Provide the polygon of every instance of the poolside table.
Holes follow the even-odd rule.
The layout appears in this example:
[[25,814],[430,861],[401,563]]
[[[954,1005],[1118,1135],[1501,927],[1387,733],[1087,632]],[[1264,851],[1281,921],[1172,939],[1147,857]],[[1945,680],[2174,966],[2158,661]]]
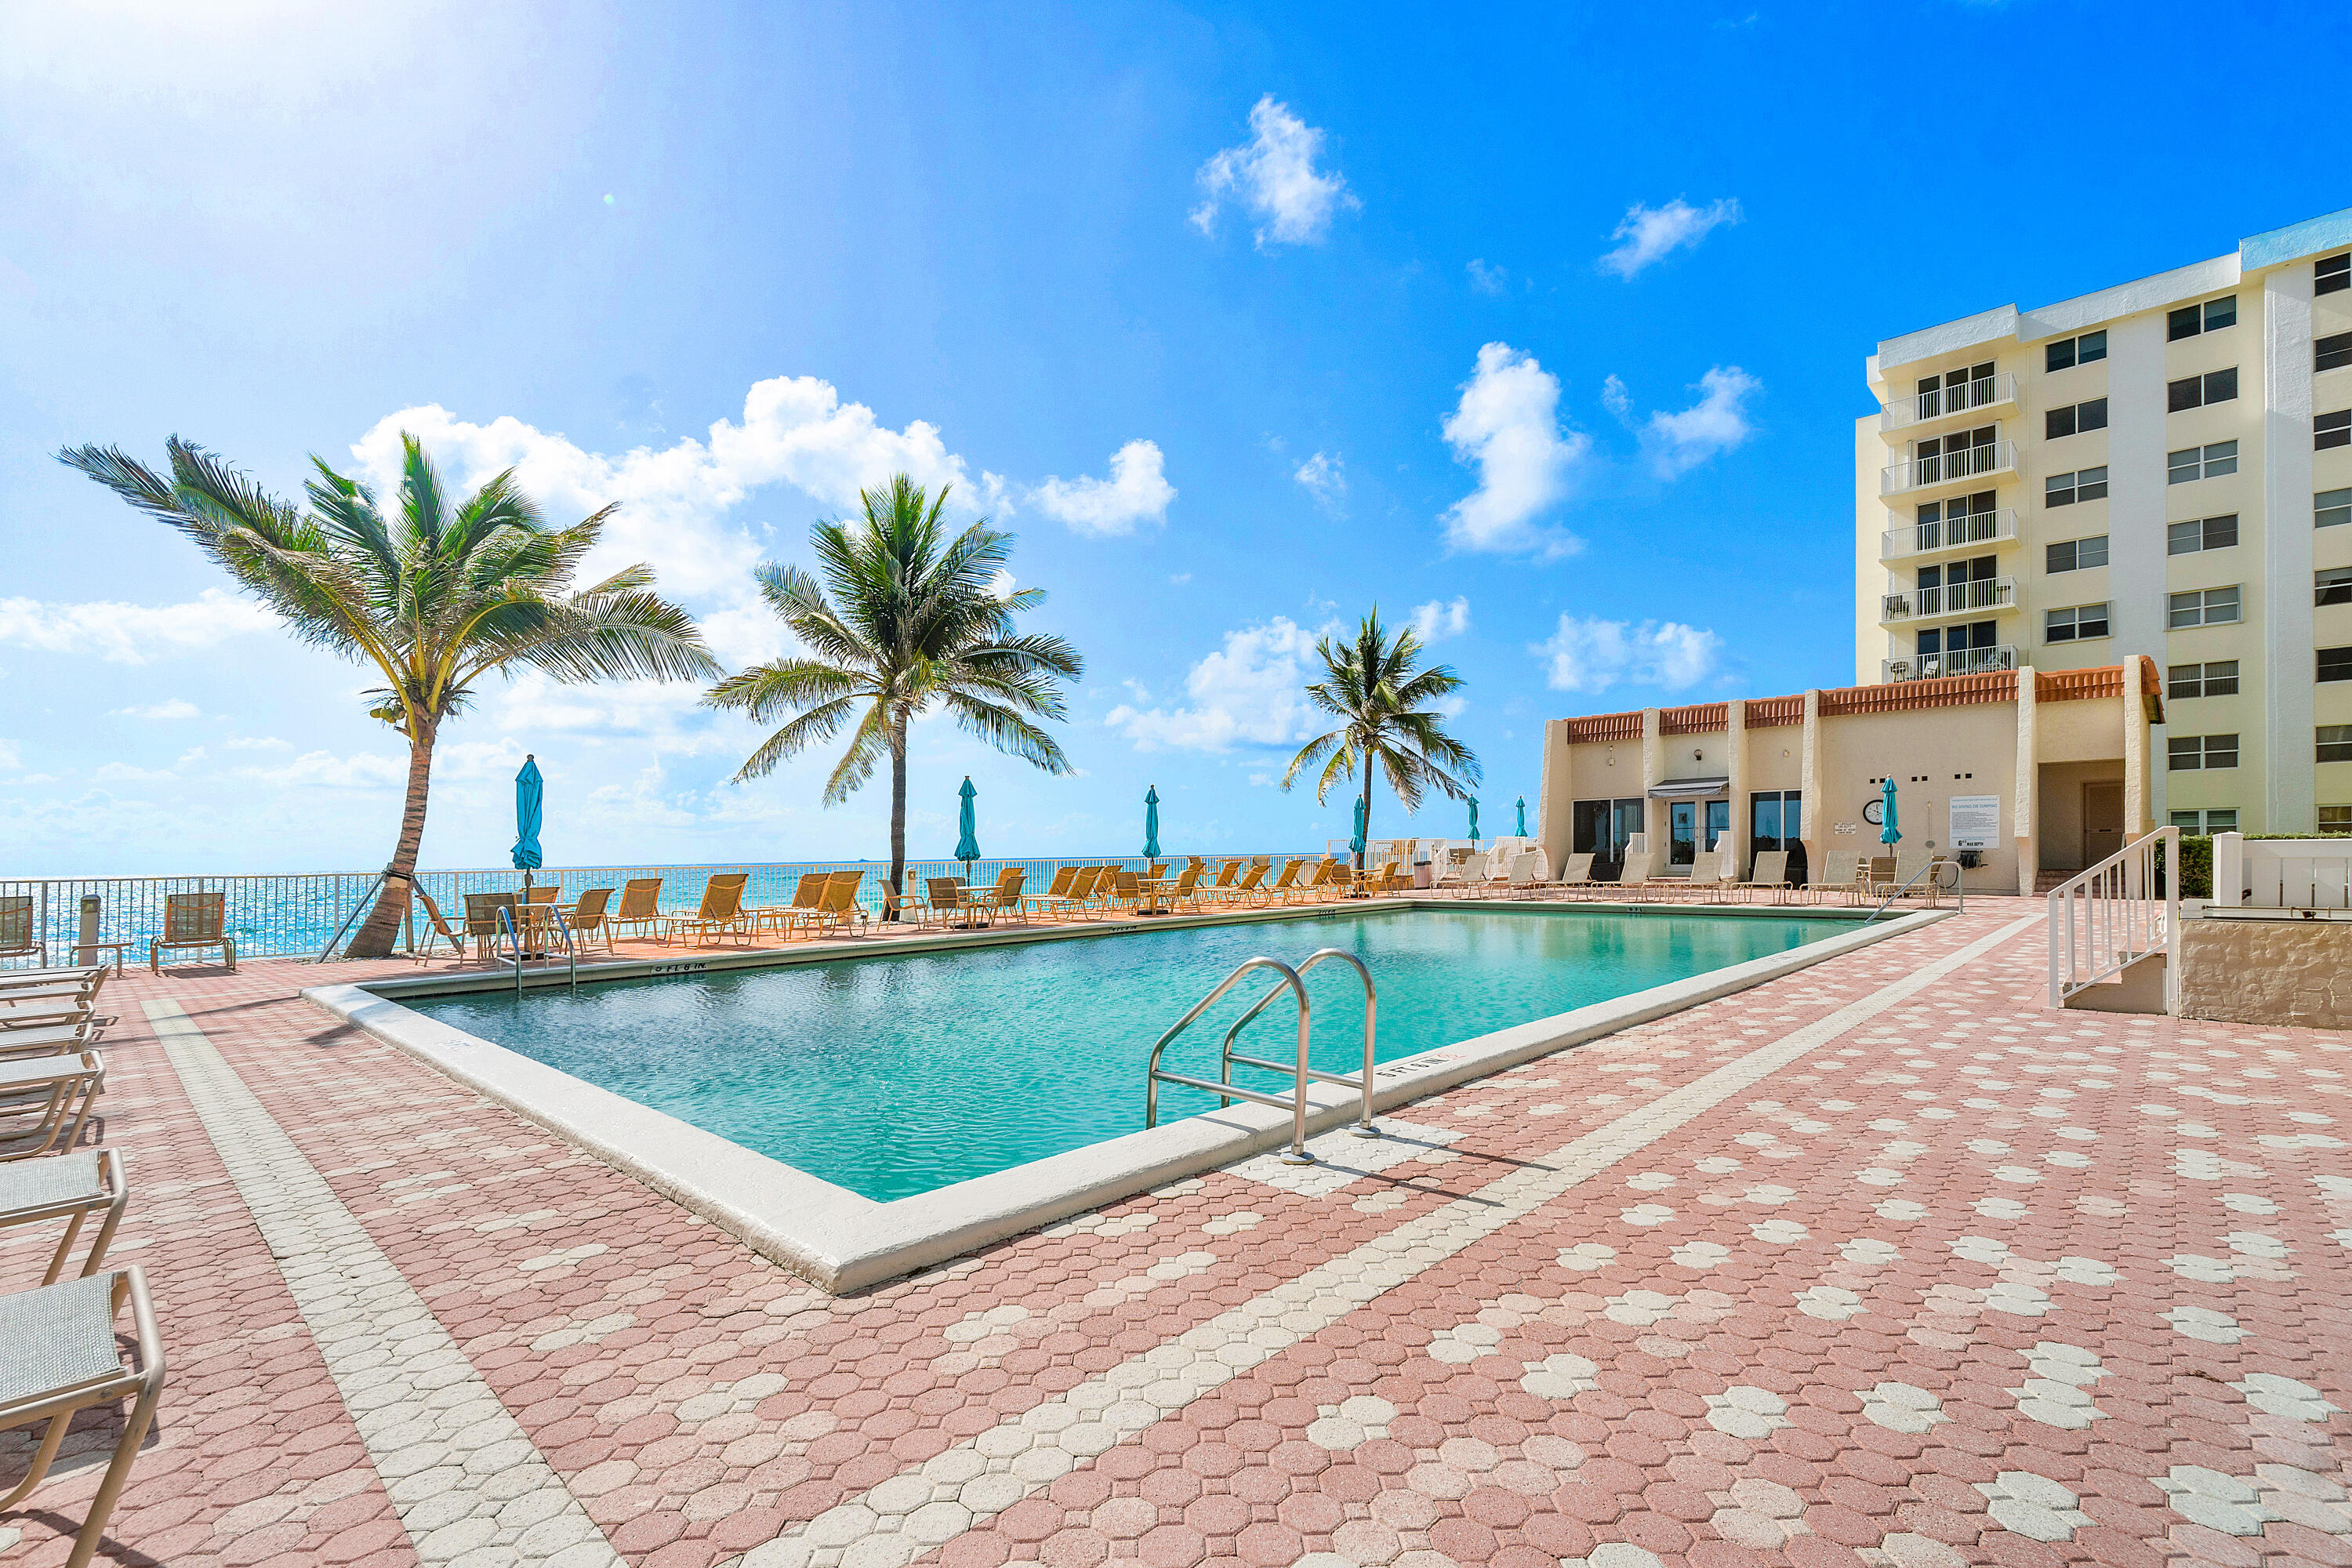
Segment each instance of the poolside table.
[[1157,916],[1174,912],[1171,909],[1160,904],[1160,900],[1169,881],[1163,878],[1138,878],[1138,885],[1139,896],[1136,910],[1138,916]]

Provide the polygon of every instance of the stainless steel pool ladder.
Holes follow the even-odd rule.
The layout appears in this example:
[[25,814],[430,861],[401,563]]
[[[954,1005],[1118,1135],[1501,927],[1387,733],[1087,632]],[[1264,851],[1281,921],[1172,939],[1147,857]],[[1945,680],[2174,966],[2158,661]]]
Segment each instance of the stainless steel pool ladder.
[[[1360,1093],[1360,1116],[1353,1132],[1360,1137],[1379,1136],[1373,1121],[1373,1084],[1377,1002],[1376,988],[1367,967],[1356,955],[1335,948],[1315,952],[1295,968],[1270,957],[1257,956],[1244,962],[1157,1040],[1150,1054],[1147,1079],[1146,1128],[1156,1125],[1158,1086],[1163,1082],[1195,1088],[1219,1095],[1221,1109],[1239,1098],[1291,1112],[1292,1142],[1282,1157],[1286,1163],[1307,1164],[1316,1163],[1305,1147],[1307,1107],[1307,1083],[1311,1080],[1356,1085]],[[1312,1007],[1301,977],[1318,963],[1335,960],[1346,962],[1356,970],[1365,987],[1364,1050],[1361,1076],[1324,1072],[1308,1065]],[[1227,1030],[1220,1053],[1220,1079],[1213,1082],[1160,1069],[1160,1061],[1165,1047],[1251,971],[1274,969],[1282,978]],[[1295,996],[1298,1006],[1296,1060],[1286,1065],[1236,1053],[1233,1047],[1239,1033],[1286,991]],[[1235,1064],[1293,1076],[1293,1090],[1286,1095],[1260,1091],[1233,1084],[1230,1072]]]
[[[501,936],[512,961],[514,991],[520,995],[522,985],[524,954],[518,930],[509,908],[501,903],[497,910]],[[561,911],[551,905],[543,906],[552,917],[562,942],[568,963],[568,983],[574,991],[577,986],[577,952],[572,931]]]

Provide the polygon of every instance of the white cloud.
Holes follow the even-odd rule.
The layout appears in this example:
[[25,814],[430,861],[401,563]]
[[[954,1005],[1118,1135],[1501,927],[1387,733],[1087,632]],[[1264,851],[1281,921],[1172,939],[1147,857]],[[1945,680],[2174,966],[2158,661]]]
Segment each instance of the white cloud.
[[1417,607],[1412,614],[1411,626],[1423,646],[1465,633],[1471,625],[1467,595],[1459,595],[1450,602],[1433,601]]
[[1680,413],[1654,412],[1643,434],[1643,445],[1654,471],[1669,479],[1744,443],[1754,431],[1744,406],[1748,399],[1761,388],[1761,382],[1736,366],[1712,368],[1701,378],[1699,401]]
[[1106,716],[1106,722],[1146,752],[1171,749],[1224,752],[1237,744],[1276,745],[1301,741],[1314,733],[1314,713],[1303,693],[1318,634],[1278,616],[1267,623],[1227,633],[1221,649],[1196,662],[1185,679],[1188,705],[1169,710],[1118,706]]
[[71,653],[92,652],[110,662],[143,666],[152,658],[207,648],[236,635],[274,629],[277,618],[259,605],[212,587],[189,603],[155,607],[108,601],[76,604],[47,603],[21,597],[0,599],[0,641],[52,652]]
[[1622,421],[1630,423],[1632,416],[1632,402],[1629,390],[1623,381],[1616,374],[1611,374],[1604,380],[1601,396],[1601,405],[1615,417]]
[[1508,288],[1509,275],[1506,268],[1486,263],[1483,258],[1473,258],[1465,266],[1473,288],[1479,292],[1492,296],[1501,296]]
[[168,769],[148,769],[118,761],[102,763],[91,775],[94,782],[100,784],[143,784],[177,782],[177,775]]
[[1562,691],[1594,693],[1623,682],[1677,689],[1696,684],[1714,668],[1722,642],[1717,633],[1674,622],[1643,621],[1638,624],[1561,615],[1555,636],[1528,648],[1545,663],[1548,686]]
[[239,777],[279,787],[312,787],[366,789],[404,784],[406,777],[405,760],[362,752],[341,759],[324,750],[309,752],[277,769],[249,767],[235,770]]
[[1704,208],[1695,208],[1678,197],[1655,209],[1636,202],[1611,237],[1623,242],[1599,258],[1599,268],[1628,279],[1677,248],[1696,247],[1714,227],[1739,223],[1743,215],[1737,199],[1719,200]]
[[1040,510],[1082,533],[1098,536],[1131,533],[1141,523],[1164,523],[1167,510],[1179,493],[1164,476],[1162,453],[1153,441],[1134,439],[1121,447],[1110,458],[1111,479],[1105,480],[1083,476],[1068,481],[1051,476],[1029,492],[1029,500]]
[[199,717],[201,710],[197,706],[183,699],[174,698],[153,705],[129,707],[111,710],[112,715],[137,719],[157,721],[186,720]]
[[275,737],[240,737],[230,738],[222,742],[226,750],[262,751],[291,750],[290,742]]
[[1297,468],[1293,478],[1314,497],[1319,506],[1336,514],[1343,510],[1348,487],[1343,456],[1318,450]]
[[1538,519],[1567,498],[1591,443],[1582,432],[1562,434],[1557,415],[1561,384],[1534,359],[1498,342],[1481,347],[1473,378],[1462,385],[1459,405],[1444,422],[1443,432],[1458,461],[1477,466],[1479,488],[1444,513],[1449,542],[1457,548],[1500,552],[1535,552],[1549,558],[1574,552],[1581,544],[1560,530],[1540,526]]
[[1197,175],[1205,198],[1191,214],[1191,221],[1205,234],[1213,235],[1220,206],[1229,195],[1261,222],[1255,235],[1256,245],[1314,243],[1325,238],[1337,210],[1361,206],[1337,171],[1319,173],[1315,165],[1323,150],[1326,132],[1308,126],[1268,93],[1249,113],[1254,138],[1247,143],[1219,152],[1203,165]]

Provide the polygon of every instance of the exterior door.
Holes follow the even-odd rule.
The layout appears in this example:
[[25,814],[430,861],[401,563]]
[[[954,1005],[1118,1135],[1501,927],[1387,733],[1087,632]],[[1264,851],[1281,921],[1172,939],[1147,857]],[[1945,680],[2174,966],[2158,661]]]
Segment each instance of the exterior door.
[[2094,784],[2083,785],[2084,854],[2085,867],[2096,865],[2123,848],[2123,785],[2119,783]]
[[1670,803],[1668,865],[1675,867],[1691,867],[1696,860],[1699,817],[1698,803],[1694,801],[1675,801]]

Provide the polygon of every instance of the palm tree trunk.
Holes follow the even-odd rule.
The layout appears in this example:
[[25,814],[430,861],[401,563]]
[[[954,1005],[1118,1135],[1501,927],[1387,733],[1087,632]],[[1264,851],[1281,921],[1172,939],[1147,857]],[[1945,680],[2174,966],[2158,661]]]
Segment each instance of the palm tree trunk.
[[378,900],[345,952],[352,958],[382,958],[391,956],[394,937],[410,906],[411,889],[426,813],[432,757],[436,736],[430,724],[414,722],[406,795],[401,829]]
[[889,884],[899,895],[898,907],[887,912],[886,918],[896,919],[904,906],[906,891],[903,881],[906,858],[905,837],[907,788],[906,771],[907,753],[905,727],[903,721],[893,726],[891,742],[890,865]]

